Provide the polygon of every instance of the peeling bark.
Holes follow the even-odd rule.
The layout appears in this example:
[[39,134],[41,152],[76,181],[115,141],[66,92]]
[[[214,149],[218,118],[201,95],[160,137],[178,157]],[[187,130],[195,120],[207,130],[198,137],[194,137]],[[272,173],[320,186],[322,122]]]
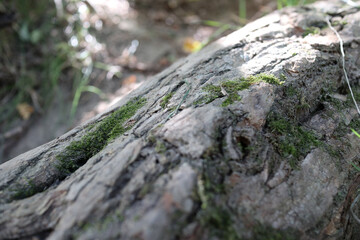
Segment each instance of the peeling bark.
[[[329,16],[343,38],[346,55],[346,67],[355,92],[359,97],[360,9],[348,7],[339,1],[327,1],[300,8],[290,8],[275,12],[252,23],[179,62],[154,77],[117,104],[113,109],[98,116],[55,140],[0,165],[0,239],[238,239],[323,239],[359,239],[360,227],[348,211],[360,188],[359,174],[349,162],[359,164],[360,141],[349,128],[359,129],[360,121],[349,95],[341,68],[338,40],[332,31],[326,27],[325,16]],[[76,143],[89,136],[128,102],[140,97],[146,99],[146,104],[117,125],[122,129],[116,137],[105,137],[106,145],[65,175],[59,167],[60,156]],[[242,84],[258,74],[272,74],[283,82],[279,85],[264,81],[252,82],[246,89],[235,92],[234,102],[227,106],[222,103],[231,97],[224,84]],[[320,28],[320,34],[304,34],[313,28]],[[210,96],[209,88],[217,89],[217,94]],[[359,216],[360,206],[353,208]]]

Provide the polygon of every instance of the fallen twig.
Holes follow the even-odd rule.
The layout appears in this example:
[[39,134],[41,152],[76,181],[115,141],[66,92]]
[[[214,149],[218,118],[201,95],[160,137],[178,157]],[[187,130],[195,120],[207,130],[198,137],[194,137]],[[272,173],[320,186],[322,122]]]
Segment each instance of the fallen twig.
[[329,27],[336,35],[339,40],[340,47],[340,51],[342,56],[342,66],[346,81],[351,94],[352,99],[356,107],[358,113],[360,116],[360,111],[358,105],[356,101],[350,84],[345,67],[345,55],[343,45],[343,41],[341,37],[338,32],[334,29],[330,22],[328,15],[326,18],[326,21]]
[[360,195],[359,193],[351,205],[350,210],[351,213],[353,217],[358,224],[360,224],[360,220],[358,216],[355,214],[354,209],[355,205],[358,201],[360,199]]

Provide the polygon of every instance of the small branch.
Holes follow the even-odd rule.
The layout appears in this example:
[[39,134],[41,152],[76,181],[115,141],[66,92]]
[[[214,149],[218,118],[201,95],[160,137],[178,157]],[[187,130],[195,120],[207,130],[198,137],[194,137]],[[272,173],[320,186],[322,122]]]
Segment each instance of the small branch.
[[338,32],[334,29],[330,22],[328,15],[326,18],[326,21],[329,27],[336,35],[339,40],[341,54],[342,56],[342,66],[346,81],[352,97],[352,99],[356,107],[358,113],[360,116],[360,110],[357,104],[351,87],[347,74],[345,67],[345,55],[343,45],[343,41],[341,37]]
[[358,224],[360,224],[360,220],[358,216],[354,213],[354,209],[355,205],[358,201],[360,197],[360,195],[359,193],[351,205],[350,210],[351,213],[353,217]]

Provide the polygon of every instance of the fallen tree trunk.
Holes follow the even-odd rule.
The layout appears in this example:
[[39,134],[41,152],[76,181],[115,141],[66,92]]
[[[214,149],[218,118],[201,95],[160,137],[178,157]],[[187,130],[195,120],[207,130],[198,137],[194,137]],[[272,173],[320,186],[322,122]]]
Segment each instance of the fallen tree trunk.
[[[337,36],[327,27],[325,17],[329,17],[344,41],[347,69],[352,85],[357,86],[360,78],[359,58],[360,54],[360,10],[336,2],[325,1],[303,8],[291,8],[276,12],[254,22],[181,61],[154,77],[124,99],[113,109],[93,119],[51,142],[0,165],[0,239],[11,239],[237,239],[359,239],[360,227],[356,220],[360,208],[358,203],[354,203],[360,184],[360,175],[350,163],[359,164],[360,140],[349,129],[359,129],[360,121],[344,80]],[[360,93],[355,86],[354,90],[356,97]]]

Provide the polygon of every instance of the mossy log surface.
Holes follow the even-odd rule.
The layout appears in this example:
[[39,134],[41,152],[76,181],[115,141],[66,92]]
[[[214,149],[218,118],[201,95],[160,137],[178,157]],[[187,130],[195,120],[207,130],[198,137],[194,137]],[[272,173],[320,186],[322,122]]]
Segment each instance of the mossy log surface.
[[[327,16],[343,38],[346,57],[346,67],[356,98],[360,101],[360,10],[346,5],[339,1],[323,1],[304,7],[283,9],[268,15],[223,38],[170,67],[146,82],[108,111],[52,141],[0,165],[0,239],[259,239],[359,239],[360,227],[350,212],[350,207],[360,190],[360,174],[351,163],[359,166],[360,139],[352,133],[351,128],[360,131],[360,119],[349,96],[342,69],[338,39],[324,21]],[[359,203],[351,209],[360,217]],[[308,33],[314,27],[320,31]]]

